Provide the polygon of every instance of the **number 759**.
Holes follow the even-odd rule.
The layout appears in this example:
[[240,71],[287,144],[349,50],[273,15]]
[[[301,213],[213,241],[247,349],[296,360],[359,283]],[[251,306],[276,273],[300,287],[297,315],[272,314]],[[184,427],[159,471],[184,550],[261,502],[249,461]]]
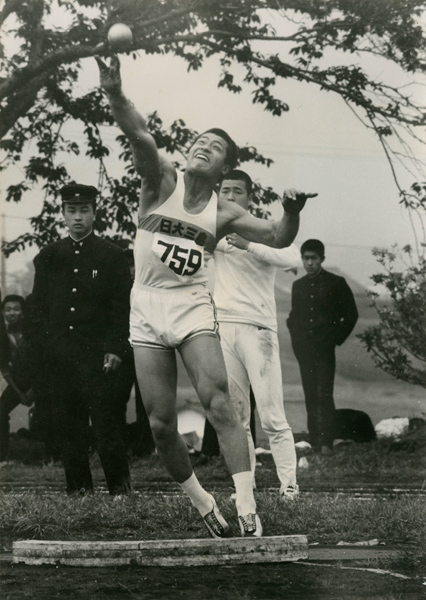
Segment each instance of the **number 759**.
[[175,244],[170,244],[160,240],[158,240],[158,245],[162,245],[166,248],[160,258],[162,262],[179,275],[194,275],[200,268],[202,264],[202,253],[195,249],[183,248]]

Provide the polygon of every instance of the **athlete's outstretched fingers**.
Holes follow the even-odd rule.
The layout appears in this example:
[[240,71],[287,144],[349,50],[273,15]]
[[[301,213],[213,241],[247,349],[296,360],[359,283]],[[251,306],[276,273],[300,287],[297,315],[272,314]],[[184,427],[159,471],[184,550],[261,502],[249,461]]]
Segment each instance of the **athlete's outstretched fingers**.
[[303,208],[308,198],[313,198],[317,196],[317,193],[306,193],[301,191],[294,188],[284,190],[283,196],[283,206],[285,211],[289,214],[297,215]]
[[112,54],[111,56],[110,63],[110,67],[111,67],[115,70],[119,70],[120,66],[120,62],[117,54]]
[[94,57],[97,63],[100,70],[101,71],[107,71],[108,67],[106,64],[99,55],[94,55]]
[[290,189],[285,189],[283,193],[283,198],[295,199],[296,197],[297,190],[294,188],[288,188]]
[[101,86],[107,93],[112,91],[115,89],[121,89],[120,63],[117,55],[112,55],[110,59],[110,63],[108,67],[107,63],[98,55],[95,55],[95,59],[98,65],[100,73],[100,82]]
[[302,191],[298,190],[294,188],[290,188],[283,191],[283,199],[288,198],[292,200],[295,200],[305,198],[305,199],[312,198],[318,196],[318,193],[306,193]]

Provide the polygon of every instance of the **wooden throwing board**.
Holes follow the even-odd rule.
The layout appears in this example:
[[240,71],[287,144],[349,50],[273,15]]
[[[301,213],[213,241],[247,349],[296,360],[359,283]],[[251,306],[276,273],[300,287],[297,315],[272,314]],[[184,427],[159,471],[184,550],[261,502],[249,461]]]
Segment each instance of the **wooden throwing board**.
[[308,547],[306,535],[291,535],[289,536],[274,536],[257,538],[195,539],[135,541],[101,541],[97,542],[73,541],[43,541],[31,540],[17,541],[13,543],[13,563],[23,563],[32,565],[57,564],[84,567],[100,567],[129,565],[148,566],[185,567],[215,565],[229,565],[253,563],[295,561],[308,558]]

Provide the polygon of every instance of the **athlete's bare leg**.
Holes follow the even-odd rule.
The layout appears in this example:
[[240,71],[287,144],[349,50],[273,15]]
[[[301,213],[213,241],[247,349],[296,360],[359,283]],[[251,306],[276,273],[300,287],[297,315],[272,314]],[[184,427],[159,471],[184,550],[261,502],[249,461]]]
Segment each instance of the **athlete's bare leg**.
[[227,537],[230,533],[228,524],[221,514],[213,497],[201,486],[192,469],[186,445],[179,433],[177,427],[177,414],[176,399],[177,377],[176,358],[174,350],[166,351],[135,347],[134,353],[137,377],[143,400],[146,408],[157,449],[162,458],[169,473],[180,485],[183,491],[187,494],[195,508],[199,511],[212,537],[219,538]]
[[[262,528],[259,518],[255,513],[256,507],[253,495],[252,478],[246,433],[231,405],[228,393],[227,377],[219,339],[211,336],[201,336],[186,343],[180,350],[183,361],[210,421],[216,429],[223,454],[233,478],[237,493],[236,506],[240,521],[240,528],[242,535],[262,535]],[[137,377],[143,400],[146,408],[157,449],[163,459],[167,469],[174,479],[178,482],[203,517],[210,532],[215,537],[225,537],[229,528],[222,516],[219,512],[213,498],[201,487],[192,469],[186,446],[177,429],[177,412],[176,399],[177,377],[176,357],[174,351],[154,350],[142,347],[134,347],[134,353]]]
[[[202,404],[211,423],[216,430],[223,455],[231,474],[250,470],[250,464],[246,434],[232,407],[228,393],[227,377],[221,347],[217,338],[210,336],[200,336],[186,343],[181,349],[182,359]],[[177,428],[177,408],[176,404],[177,376],[176,356],[173,350],[165,351],[136,346],[134,350],[135,363],[138,382],[153,434],[157,450],[163,459],[166,467],[173,478],[180,483],[187,480],[193,473],[186,445]]]
[[223,455],[231,474],[250,471],[250,463],[247,438],[246,433],[232,406],[229,396],[226,370],[220,343],[217,337],[202,335],[189,341],[180,348],[180,353],[186,369],[196,390],[203,407],[210,422],[216,431]]
[[135,346],[134,352],[136,371],[138,383],[150,423],[157,450],[161,456],[170,475],[179,483],[186,481],[192,474],[193,470],[189,459],[187,447],[177,428],[177,408],[176,404],[177,376],[176,356],[174,350],[164,351]]

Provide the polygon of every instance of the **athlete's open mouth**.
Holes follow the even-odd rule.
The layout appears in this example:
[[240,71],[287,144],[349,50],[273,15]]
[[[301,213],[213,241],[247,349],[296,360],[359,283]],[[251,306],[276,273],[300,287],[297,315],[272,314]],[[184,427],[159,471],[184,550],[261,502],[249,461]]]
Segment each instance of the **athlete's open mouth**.
[[209,161],[208,157],[205,155],[200,153],[196,153],[198,154],[195,154],[195,158],[198,158],[206,161],[207,162]]

